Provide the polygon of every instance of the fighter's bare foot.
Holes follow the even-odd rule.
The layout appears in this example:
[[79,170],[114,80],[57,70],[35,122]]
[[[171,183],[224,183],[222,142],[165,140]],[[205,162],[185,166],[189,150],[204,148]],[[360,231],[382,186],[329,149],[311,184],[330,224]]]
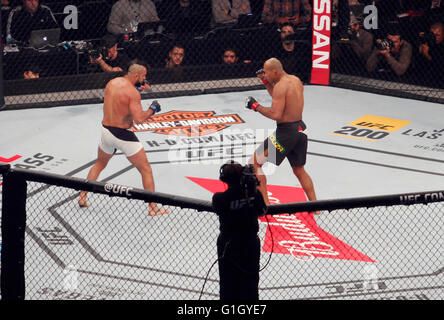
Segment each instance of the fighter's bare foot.
[[82,192],[81,193],[78,201],[79,207],[84,208],[89,207],[90,204],[87,202],[86,197],[86,193]]
[[85,200],[80,200],[78,201],[79,207],[83,208],[86,208],[90,206],[90,204]]
[[169,210],[161,208],[159,208],[156,206],[151,206],[150,204],[149,211],[149,216],[156,216],[165,214],[169,214],[170,212]]

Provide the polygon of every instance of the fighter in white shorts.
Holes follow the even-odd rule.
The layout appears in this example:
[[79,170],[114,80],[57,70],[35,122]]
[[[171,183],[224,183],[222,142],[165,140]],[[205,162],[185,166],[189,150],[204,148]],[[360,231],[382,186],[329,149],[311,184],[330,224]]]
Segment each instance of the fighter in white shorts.
[[110,154],[115,154],[117,150],[121,150],[129,158],[143,148],[142,144],[138,139],[134,132],[129,129],[125,129],[116,127],[108,126],[102,124],[102,131],[101,140],[99,146],[105,153]]
[[[90,169],[87,176],[87,180],[96,180],[116,151],[121,150],[142,175],[142,183],[145,190],[155,191],[154,181],[151,167],[147,159],[144,149],[134,133],[130,130],[134,123],[142,123],[156,113],[161,111],[161,107],[157,101],[153,101],[147,110],[143,110],[141,103],[141,96],[136,86],[141,85],[146,79],[147,68],[146,64],[141,61],[133,60],[130,64],[128,71],[123,77],[118,77],[113,79],[106,84],[103,112],[101,141],[98,150],[98,156],[96,162]],[[149,215],[153,216],[161,214],[169,213],[169,211],[158,207],[156,203],[151,202],[149,205]],[[87,192],[82,190],[78,202],[80,207],[88,207],[87,196]]]

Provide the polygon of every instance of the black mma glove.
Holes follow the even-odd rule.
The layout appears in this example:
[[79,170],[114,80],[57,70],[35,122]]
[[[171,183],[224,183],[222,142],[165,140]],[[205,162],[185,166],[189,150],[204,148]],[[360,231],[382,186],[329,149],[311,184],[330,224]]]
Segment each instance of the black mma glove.
[[256,77],[257,75],[265,85],[269,83],[269,81],[258,76],[261,75],[264,75],[265,71],[264,73],[264,69],[260,69],[258,70],[257,70],[255,74],[256,74]]
[[152,102],[149,108],[150,110],[151,108],[154,112],[153,114],[157,113],[161,111],[161,107],[157,100],[156,100],[152,101]]
[[258,70],[257,70],[255,74],[257,75],[255,76],[261,75],[259,74],[264,74],[264,69],[260,69]]
[[246,100],[246,105],[245,105],[247,109],[250,109],[254,111],[258,111],[256,109],[259,105],[259,104],[253,97],[249,96]]

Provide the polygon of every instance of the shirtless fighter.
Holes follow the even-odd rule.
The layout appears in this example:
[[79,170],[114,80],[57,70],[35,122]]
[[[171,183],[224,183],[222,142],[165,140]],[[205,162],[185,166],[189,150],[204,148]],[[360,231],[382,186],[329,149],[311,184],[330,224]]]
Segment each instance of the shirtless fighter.
[[[139,124],[143,122],[154,114],[160,111],[161,107],[157,101],[153,101],[147,111],[143,111],[141,104],[141,96],[135,85],[141,85],[146,78],[147,68],[142,61],[134,60],[130,64],[126,76],[118,77],[108,82],[105,89],[101,140],[98,149],[98,157],[95,163],[91,168],[87,176],[87,180],[96,180],[101,172],[107,165],[109,161],[117,150],[121,150],[132,164],[136,167],[141,174],[143,186],[145,190],[154,191],[155,187],[151,168],[142,145],[139,141],[134,132],[130,130],[134,122]],[[155,203],[149,203],[149,215],[152,216],[169,213],[169,210],[159,209]],[[87,192],[82,190],[78,202],[80,207],[85,207],[89,206],[87,199]]]
[[316,200],[316,196],[312,180],[304,168],[306,162],[307,146],[307,137],[302,131],[306,129],[306,126],[302,120],[302,116],[304,103],[303,92],[303,85],[300,79],[296,76],[287,74],[283,69],[281,62],[275,58],[271,58],[264,63],[264,68],[257,72],[257,75],[265,85],[268,92],[272,98],[272,107],[265,107],[261,105],[252,97],[248,97],[246,101],[246,108],[258,112],[266,117],[276,121],[277,125],[276,131],[263,142],[249,161],[254,165],[260,183],[259,187],[268,206],[269,202],[266,186],[266,177],[262,171],[262,167],[267,161],[279,166],[286,157],[289,160],[290,164],[304,191],[310,201]]

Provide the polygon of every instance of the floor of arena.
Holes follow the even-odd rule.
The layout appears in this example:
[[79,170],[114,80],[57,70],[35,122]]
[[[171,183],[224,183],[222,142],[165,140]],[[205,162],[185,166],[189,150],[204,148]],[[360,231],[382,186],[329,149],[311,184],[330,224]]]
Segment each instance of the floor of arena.
[[[440,190],[444,190],[444,109],[442,105],[328,87],[306,86],[304,118],[309,142],[306,169],[313,179],[318,199],[333,199]],[[136,135],[143,144],[154,173],[156,191],[210,201],[217,186],[219,167],[230,158],[245,164],[257,146],[275,129],[274,122],[244,107],[245,98],[250,95],[267,107],[272,103],[265,89],[253,91],[158,99],[163,109],[154,121],[135,126]],[[418,259],[423,263],[408,274],[402,273],[403,266],[409,264],[408,255],[393,247],[399,265],[388,267],[387,249],[381,252],[376,244],[362,243],[365,238],[349,234],[339,219],[334,219],[328,213],[312,218],[300,215],[299,219],[329,233],[324,237],[336,236],[343,247],[352,247],[358,258],[351,259],[345,255],[333,258],[325,255],[306,262],[297,253],[285,254],[285,248],[277,248],[260,279],[272,279],[260,283],[260,296],[265,299],[276,297],[276,291],[284,299],[295,297],[311,299],[340,298],[375,298],[401,295],[412,296],[420,289],[432,297],[442,299],[442,268],[426,269],[438,263],[434,257],[426,254],[427,243],[412,241],[407,244],[425,253]],[[121,251],[112,245],[106,254],[85,249],[97,240],[87,226],[102,222],[100,208],[76,209],[85,219],[81,229],[77,228],[78,220],[58,215],[64,206],[76,206],[75,196],[57,206],[60,210],[46,229],[66,229],[80,243],[62,250],[45,244],[45,238],[38,224],[28,226],[27,241],[35,241],[40,249],[30,254],[29,265],[38,265],[43,260],[53,263],[63,280],[69,270],[60,267],[71,265],[87,284],[83,290],[90,297],[100,297],[100,292],[114,292],[101,298],[134,299],[198,299],[207,271],[216,257],[215,241],[218,225],[212,226],[214,245],[201,244],[204,249],[196,260],[195,249],[181,263],[189,267],[183,273],[170,271],[172,262],[166,258],[163,265],[135,266],[129,257],[117,263]],[[54,108],[5,111],[0,113],[2,131],[0,160],[9,163],[14,167],[32,169],[81,178],[85,178],[96,157],[103,105],[95,104]],[[292,174],[287,160],[279,168],[269,164],[264,167],[272,203],[297,202],[305,199],[297,180]],[[98,180],[142,188],[140,176],[123,155],[118,152]],[[352,281],[362,279],[362,272],[376,265],[379,278],[396,284],[396,291],[386,286],[370,293],[357,290]],[[33,299],[67,298],[55,289],[60,283],[37,285],[30,280]],[[381,216],[370,214],[376,225],[365,228],[378,232],[378,243],[390,244],[395,238],[400,241],[407,239],[400,232],[395,236],[379,225]],[[183,223],[179,218],[171,215],[159,217],[138,217],[138,232],[144,232],[146,219],[159,219],[159,227],[168,231],[171,224]],[[201,299],[218,299],[217,265],[210,275]],[[199,247],[199,240],[179,236],[165,231],[160,246],[175,248],[171,243],[178,241],[190,241],[190,247]],[[410,216],[397,218],[407,225],[415,223],[417,233],[430,231],[431,220]],[[71,256],[92,256],[87,266],[80,265]],[[131,242],[130,231],[118,230],[116,237]],[[100,286],[102,277],[113,278],[115,285]],[[287,277],[271,278],[266,275],[287,270]],[[193,222],[206,231],[206,217]],[[266,240],[266,223],[261,220],[262,240]],[[438,233],[426,239],[439,243],[442,235]],[[311,271],[320,262],[324,272],[315,274]],[[347,218],[347,228],[352,228],[357,221]],[[270,250],[263,246],[264,264]],[[27,269],[28,279],[33,279],[33,269]],[[48,212],[27,212],[37,217]],[[152,280],[160,274],[164,275],[161,282]],[[426,289],[422,286],[423,277],[428,277]],[[134,243],[136,247],[143,251],[143,243]],[[141,252],[144,257],[149,261],[149,253]],[[348,269],[351,274],[337,275]],[[168,280],[182,285],[168,285]],[[44,196],[37,193],[32,197]]]

